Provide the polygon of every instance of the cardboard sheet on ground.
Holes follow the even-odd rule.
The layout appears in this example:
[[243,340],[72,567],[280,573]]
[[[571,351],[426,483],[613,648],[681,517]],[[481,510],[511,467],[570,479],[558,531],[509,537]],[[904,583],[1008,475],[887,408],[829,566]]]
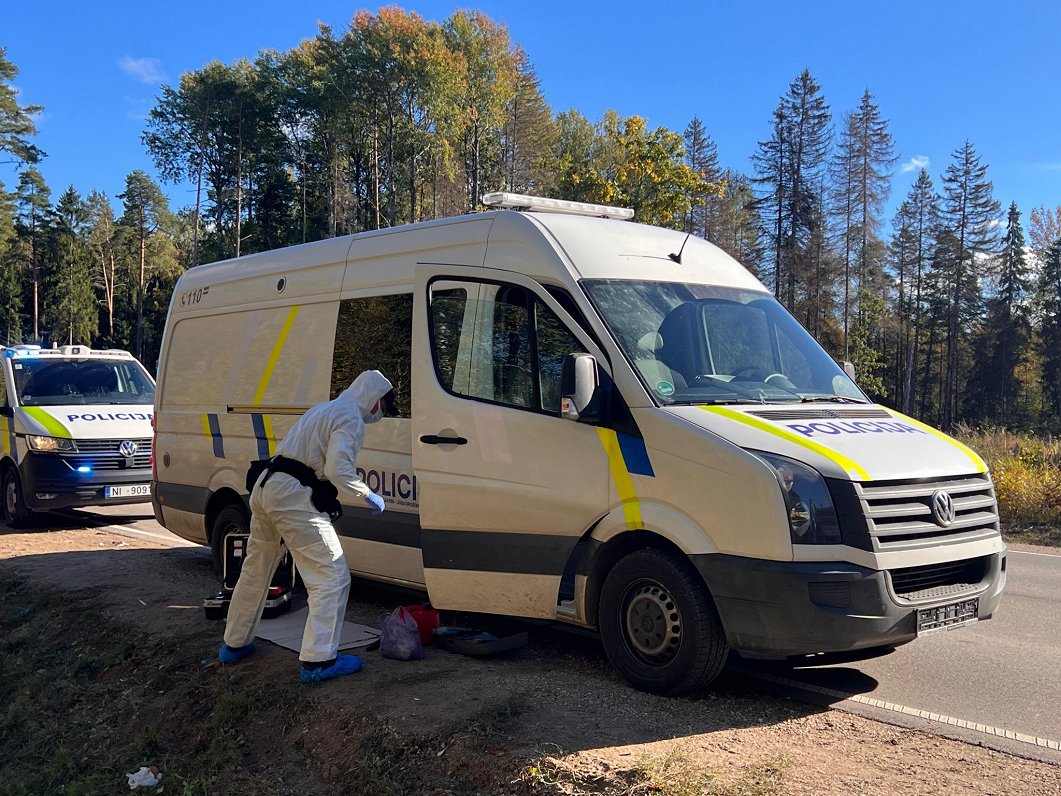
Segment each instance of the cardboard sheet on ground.
[[[262,620],[258,625],[257,637],[298,652],[300,651],[305,626],[308,616],[308,608],[304,607],[299,610],[290,611],[278,617]],[[367,626],[344,621],[338,650],[345,650],[363,648],[371,645],[379,640],[381,635],[379,630]]]

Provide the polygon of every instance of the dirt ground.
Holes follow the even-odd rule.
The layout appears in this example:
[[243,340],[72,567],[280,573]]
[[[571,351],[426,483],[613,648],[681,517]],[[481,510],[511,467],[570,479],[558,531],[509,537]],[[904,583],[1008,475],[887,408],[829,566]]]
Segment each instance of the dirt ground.
[[[18,583],[7,591],[7,610],[17,612],[36,584],[76,595],[83,612],[52,620],[69,639],[49,639],[57,651],[65,644],[88,648],[105,640],[77,633],[88,610],[102,613],[108,628],[95,635],[125,635],[126,646],[113,665],[101,662],[69,697],[72,714],[98,690],[115,710],[97,713],[91,732],[103,758],[86,751],[70,770],[114,769],[115,793],[128,791],[122,773],[156,763],[168,777],[166,793],[322,793],[748,794],[1061,794],[1061,767],[1015,757],[957,741],[763,693],[754,683],[726,673],[711,692],[690,699],[666,699],[631,690],[612,672],[596,640],[543,625],[520,623],[515,628],[530,631],[531,643],[518,653],[494,659],[469,658],[430,648],[423,662],[395,662],[368,651],[362,673],[316,687],[298,686],[296,653],[259,641],[260,653],[233,668],[214,663],[223,624],[204,620],[200,601],[217,589],[206,548],[174,547],[99,530],[0,531],[0,576]],[[241,721],[261,729],[254,741],[223,752],[230,776],[195,774],[181,746],[215,747],[210,721]],[[355,582],[347,618],[372,626],[392,606],[413,600],[410,594]],[[137,759],[106,760],[106,749],[137,749]],[[475,621],[498,632],[514,627],[504,620],[475,616]],[[43,739],[48,727],[38,721],[23,724]],[[272,714],[254,713],[255,700],[270,702]],[[8,649],[15,649],[16,623],[9,632]],[[210,707],[225,694],[225,708]]]

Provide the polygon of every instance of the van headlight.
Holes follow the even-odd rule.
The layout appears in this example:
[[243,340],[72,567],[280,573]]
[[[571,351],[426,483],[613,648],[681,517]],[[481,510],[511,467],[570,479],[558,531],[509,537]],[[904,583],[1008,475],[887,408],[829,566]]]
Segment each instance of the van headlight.
[[759,451],[749,451],[769,465],[775,474],[786,505],[792,544],[842,544],[842,538],[836,512],[825,480],[816,470],[800,462],[784,457]]
[[77,452],[77,447],[75,443],[72,439],[33,435],[27,435],[26,438],[29,448],[34,451],[43,452],[58,452],[62,453],[71,452]]

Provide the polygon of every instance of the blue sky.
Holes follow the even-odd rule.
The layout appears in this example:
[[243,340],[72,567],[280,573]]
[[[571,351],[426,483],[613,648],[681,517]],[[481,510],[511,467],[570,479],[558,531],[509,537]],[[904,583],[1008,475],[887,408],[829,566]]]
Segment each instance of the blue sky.
[[[970,139],[986,164],[1002,207],[1016,200],[1025,218],[1033,207],[1061,204],[1061,2],[935,0],[760,2],[494,1],[465,5],[425,0],[398,4],[429,19],[442,20],[459,7],[479,9],[508,26],[513,39],[527,50],[541,80],[542,91],[555,112],[573,107],[596,122],[606,109],[648,117],[649,124],[681,131],[694,115],[701,117],[717,144],[722,164],[747,172],[758,141],[768,138],[771,112],[795,76],[806,67],[821,84],[837,125],[868,87],[888,120],[899,157],[888,215],[907,192],[920,164],[926,165],[937,186],[954,150]],[[265,49],[285,50],[315,35],[318,20],[343,32],[357,8],[378,9],[378,5],[333,2],[182,0],[178,3],[59,1],[9,4],[0,12],[0,44],[21,72],[15,82],[22,103],[44,105],[35,143],[49,154],[40,167],[55,198],[71,183],[83,196],[95,189],[116,197],[133,168],[156,174],[139,138],[162,83],[175,85],[180,74],[217,59],[227,64]],[[175,209],[192,201],[188,186],[164,186]],[[10,191],[18,179],[10,166],[0,165],[0,178]]]

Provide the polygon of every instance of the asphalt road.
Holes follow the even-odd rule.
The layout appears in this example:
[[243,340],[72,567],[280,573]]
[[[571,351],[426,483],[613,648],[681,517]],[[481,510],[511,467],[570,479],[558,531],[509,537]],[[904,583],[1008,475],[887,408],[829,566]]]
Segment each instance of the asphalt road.
[[[1052,762],[1061,761],[1061,549],[1009,549],[1008,582],[999,611],[990,620],[921,638],[884,656],[864,661],[799,667],[734,663],[730,672],[738,678],[746,676],[800,699],[829,704],[835,707]],[[168,547],[191,545],[163,529],[152,518],[150,504],[104,507],[66,512],[67,517],[75,517],[87,527],[106,527],[117,532],[153,540]]]

